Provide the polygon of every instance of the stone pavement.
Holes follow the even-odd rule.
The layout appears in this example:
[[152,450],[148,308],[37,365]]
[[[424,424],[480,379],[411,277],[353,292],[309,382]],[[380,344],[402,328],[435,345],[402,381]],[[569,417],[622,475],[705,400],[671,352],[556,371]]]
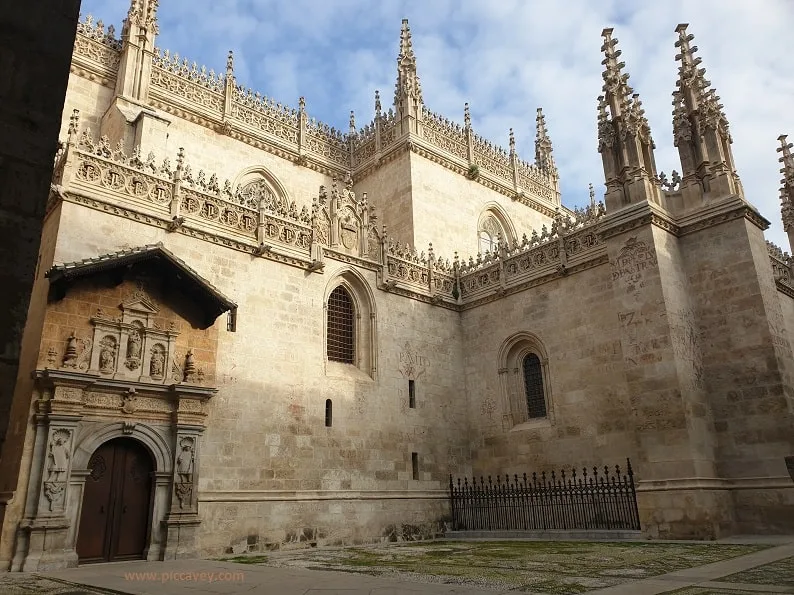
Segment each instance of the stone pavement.
[[[352,572],[325,571],[208,560],[180,560],[163,562],[128,562],[83,566],[79,568],[40,574],[40,578],[22,574],[31,585],[37,580],[46,582],[31,590],[13,589],[14,575],[0,575],[0,593],[19,594],[47,593],[76,595],[86,593],[104,593],[182,595],[225,595],[235,593],[301,595],[438,595],[445,594],[468,595],[490,595],[515,592],[514,590],[487,590],[470,585],[412,582]],[[794,594],[794,538],[772,541],[780,545],[728,560],[589,592],[595,594],[655,595],[661,593],[674,593],[678,595],[702,595],[717,594],[734,595],[782,593]],[[59,585],[57,590],[46,590],[46,586]]]

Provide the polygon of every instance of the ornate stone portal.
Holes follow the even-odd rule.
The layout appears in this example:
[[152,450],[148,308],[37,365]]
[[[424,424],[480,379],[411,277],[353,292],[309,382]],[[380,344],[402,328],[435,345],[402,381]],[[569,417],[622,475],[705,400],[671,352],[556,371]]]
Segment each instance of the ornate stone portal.
[[[196,494],[200,468],[200,437],[205,428],[206,404],[218,389],[201,385],[203,365],[209,365],[206,353],[199,360],[191,348],[179,359],[176,349],[180,334],[174,321],[166,325],[153,299],[139,286],[112,312],[100,309],[82,328],[93,328],[92,337],[77,338],[86,331],[69,333],[57,349],[65,355],[50,368],[51,356],[44,368],[34,371],[35,435],[25,511],[17,533],[17,547],[11,570],[36,571],[75,566],[79,562],[78,537],[82,516],[93,514],[82,507],[86,501],[86,484],[110,473],[110,469],[99,470],[92,456],[100,446],[116,438],[134,439],[144,446],[152,459],[151,494],[144,498],[148,514],[139,520],[146,523],[146,547],[139,553],[143,559],[158,560],[195,556],[196,534],[199,523]],[[157,246],[138,251],[140,258],[124,263],[124,256],[108,255],[135,273],[157,260],[181,263]],[[72,284],[79,283],[74,277],[95,275],[90,262],[70,267]],[[196,282],[193,290],[208,292],[196,274],[181,264],[183,278],[188,271]],[[187,343],[214,331],[210,328],[193,332]],[[56,286],[61,280],[58,266],[50,272]],[[49,305],[48,313],[58,310],[60,299]],[[233,304],[227,300],[218,306],[229,309]],[[102,520],[112,516],[110,505]],[[78,297],[85,297],[84,290],[77,288]],[[103,461],[102,465],[120,464]]]

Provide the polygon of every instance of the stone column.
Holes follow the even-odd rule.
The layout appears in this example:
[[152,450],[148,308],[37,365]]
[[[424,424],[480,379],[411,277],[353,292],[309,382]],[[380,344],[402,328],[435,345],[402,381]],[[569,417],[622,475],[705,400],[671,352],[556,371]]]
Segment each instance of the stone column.
[[30,572],[67,568],[66,551],[71,549],[67,540],[70,526],[67,516],[72,457],[77,425],[82,416],[76,415],[49,414],[39,419],[34,449],[33,468],[29,485],[29,491],[25,517],[20,524],[20,533],[24,533],[27,544],[27,554],[20,570]]
[[[197,387],[184,386],[179,388],[179,404],[175,413],[174,452],[174,460],[173,473],[170,479],[172,486],[169,511],[165,521],[165,542],[161,547],[162,559],[196,558],[196,545],[200,521],[198,515],[198,493],[200,462],[200,437],[204,430],[204,400],[208,395],[204,394],[208,390]],[[190,395],[190,393],[202,393],[199,395]],[[165,481],[164,476],[157,481]]]

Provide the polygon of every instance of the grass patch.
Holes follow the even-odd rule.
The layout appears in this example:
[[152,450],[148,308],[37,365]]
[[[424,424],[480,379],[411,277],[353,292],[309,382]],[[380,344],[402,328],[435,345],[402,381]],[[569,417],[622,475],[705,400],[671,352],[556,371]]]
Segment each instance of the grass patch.
[[507,589],[553,594],[572,595],[728,559],[761,550],[769,546],[702,543],[503,541],[485,542],[459,542],[445,541],[349,547],[335,550],[307,550],[274,557],[271,563],[280,566],[296,566],[379,575],[413,581],[469,585],[482,588]]
[[264,555],[239,555],[234,557],[224,558],[220,558],[216,560],[220,561],[229,562],[233,562],[241,564],[260,564],[264,563],[268,561],[268,557]]

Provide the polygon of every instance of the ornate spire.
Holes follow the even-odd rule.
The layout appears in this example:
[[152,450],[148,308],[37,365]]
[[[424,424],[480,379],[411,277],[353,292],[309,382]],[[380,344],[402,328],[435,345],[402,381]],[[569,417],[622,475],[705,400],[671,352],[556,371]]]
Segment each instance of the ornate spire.
[[349,132],[351,135],[355,135],[356,133],[355,117],[354,112],[353,110],[350,111],[349,124]]
[[551,172],[556,169],[552,152],[552,143],[549,137],[542,108],[537,107],[536,124],[535,155],[536,165],[546,171]]
[[122,48],[116,78],[115,96],[138,100],[145,103],[148,99],[148,93],[150,81],[150,72],[155,41],[158,30],[157,16],[158,0],[130,0],[130,6],[122,28]]
[[227,58],[226,69],[226,77],[231,80],[234,76],[234,60],[233,51],[229,50]]
[[513,128],[509,128],[509,154],[512,156],[516,155],[516,143]]
[[400,37],[400,48],[397,60],[397,80],[395,88],[395,106],[404,115],[414,115],[414,111],[423,103],[421,87],[417,71],[416,57],[413,50],[410,30],[407,19],[403,19]]
[[679,24],[674,31],[679,35],[675,45],[678,50],[676,59],[679,63],[679,75],[673,95],[673,125],[674,141],[679,150],[683,174],[682,189],[686,200],[701,197],[706,193],[716,196],[742,195],[741,183],[736,172],[730,145],[732,141],[727,120],[718,96],[705,76],[705,68],[700,68],[701,58],[694,56],[699,49],[691,43],[695,37],[687,32],[688,24]]
[[467,101],[464,105],[464,126],[467,130],[472,128],[471,127],[471,119],[469,105]]
[[379,90],[375,90],[375,111],[378,116],[381,114],[382,110],[381,102],[380,97]]
[[794,145],[787,142],[787,135],[780,135],[778,139],[781,145],[776,151],[782,153],[779,160],[782,165],[780,171],[783,175],[781,182],[780,196],[781,198],[781,212],[784,231],[789,232],[794,232],[794,155],[790,152]]
[[132,32],[132,28],[137,28],[136,34],[140,32],[154,36],[158,34],[158,27],[157,16],[158,0],[131,0],[130,7],[123,25],[122,33],[122,37],[127,37]]
[[607,190],[605,200],[608,210],[615,210],[627,205],[647,200],[659,203],[661,195],[653,151],[655,147],[648,122],[639,96],[628,83],[629,74],[623,72],[624,62],[618,61],[622,51],[617,48],[618,40],[612,37],[613,29],[607,27],[602,33],[604,40],[601,50],[604,54],[603,93],[598,99],[598,129],[599,151],[602,155]]

